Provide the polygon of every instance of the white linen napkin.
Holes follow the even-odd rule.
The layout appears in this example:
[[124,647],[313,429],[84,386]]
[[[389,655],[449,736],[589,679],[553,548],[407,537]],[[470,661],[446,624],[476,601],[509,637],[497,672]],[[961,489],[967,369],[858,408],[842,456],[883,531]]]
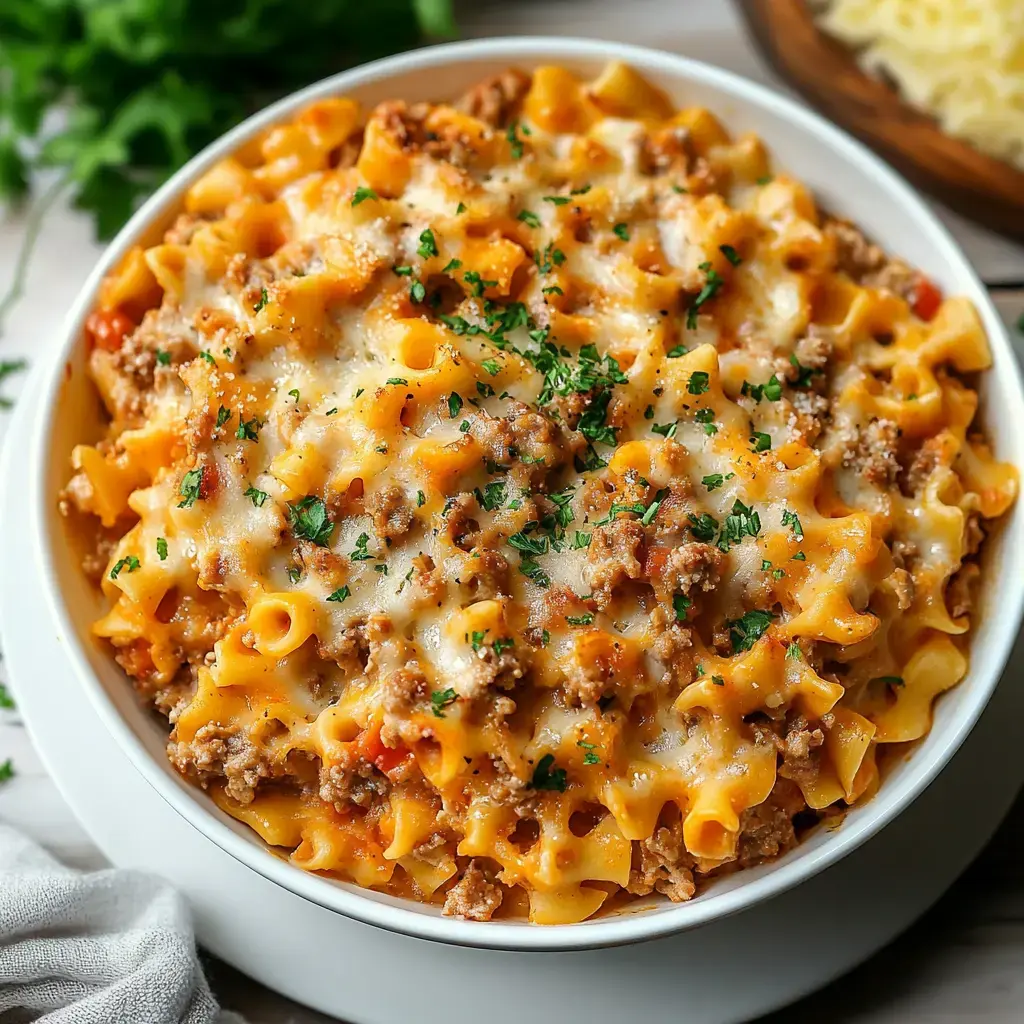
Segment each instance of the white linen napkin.
[[239,1016],[218,1009],[198,960],[188,909],[182,898],[164,880],[138,871],[111,869],[82,874],[67,868],[14,829],[0,823],[0,1021],[42,1021],[55,1024],[245,1024]]

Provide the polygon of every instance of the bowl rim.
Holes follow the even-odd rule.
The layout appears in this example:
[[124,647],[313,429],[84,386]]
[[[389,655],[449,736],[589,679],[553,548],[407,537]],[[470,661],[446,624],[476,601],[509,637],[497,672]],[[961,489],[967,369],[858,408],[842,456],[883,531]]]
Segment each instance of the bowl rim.
[[34,543],[43,574],[49,608],[77,675],[100,719],[153,789],[190,824],[235,859],[302,898],[366,924],[415,937],[471,947],[531,951],[577,950],[625,944],[677,933],[738,912],[788,890],[849,854],[897,816],[925,789],[956,752],[984,709],[1005,666],[1024,608],[1024,575],[1008,575],[998,596],[1002,625],[990,642],[989,671],[970,680],[972,697],[939,745],[925,756],[917,750],[911,767],[885,802],[877,794],[857,820],[834,832],[820,846],[730,890],[656,912],[626,914],[570,925],[532,926],[510,922],[475,922],[437,916],[379,902],[295,867],[229,827],[193,788],[174,785],[165,765],[159,766],[113,703],[90,666],[82,637],[71,620],[58,579],[53,531],[49,526],[54,496],[47,490],[49,461],[66,368],[104,276],[212,163],[235,150],[243,141],[312,101],[413,71],[477,61],[620,59],[638,68],[709,86],[754,109],[769,109],[840,152],[870,184],[907,208],[971,292],[993,348],[1000,352],[1013,401],[1012,420],[1024,424],[1024,389],[1003,323],[958,244],[908,183],[870,150],[813,111],[763,85],[711,65],[647,47],[588,39],[526,36],[464,41],[428,47],[374,61],[309,85],[246,119],[194,157],[148,199],[116,236],[87,279],[63,322],[61,342],[39,367],[37,406],[32,415],[28,489],[35,526]]

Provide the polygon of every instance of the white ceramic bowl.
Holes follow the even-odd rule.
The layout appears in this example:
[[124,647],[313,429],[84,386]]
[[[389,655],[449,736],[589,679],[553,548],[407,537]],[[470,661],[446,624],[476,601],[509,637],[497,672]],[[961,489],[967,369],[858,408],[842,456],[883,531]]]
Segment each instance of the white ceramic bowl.
[[[90,639],[89,625],[101,612],[101,598],[85,580],[56,508],[56,494],[67,478],[70,448],[99,431],[99,403],[87,378],[82,331],[102,278],[131,246],[161,230],[186,187],[208,167],[256,133],[316,99],[337,93],[355,96],[368,105],[389,97],[448,99],[487,74],[514,64],[525,69],[556,62],[589,77],[613,57],[631,63],[681,103],[707,105],[734,131],[754,130],[767,142],[776,163],[809,184],[826,207],[855,221],[883,246],[924,270],[948,293],[967,294],[979,310],[992,346],[996,368],[982,379],[983,421],[999,457],[1024,467],[1024,405],[1018,368],[1000,319],[961,251],[915,192],[871,152],[815,114],[765,88],[718,69],[661,52],[614,43],[550,38],[518,38],[477,41],[425,49],[375,62],[311,86],[246,121],[185,166],[129,221],[94,271],[70,313],[60,343],[46,367],[26,465],[36,531],[32,539],[48,586],[53,616],[80,679],[101,719],[156,792],[202,833],[241,862],[302,897],[360,921],[423,938],[473,946],[530,950],[578,949],[631,942],[686,929],[735,912],[788,889],[840,859],[892,820],[928,785],[961,744],[987,702],[1001,674],[1018,627],[1024,596],[1024,508],[1019,502],[988,546],[982,603],[975,617],[970,677],[938,702],[933,729],[908,758],[895,766],[874,798],[853,809],[834,833],[821,829],[776,861],[723,878],[686,904],[650,903],[644,909],[574,925],[542,927],[512,922],[474,923],[442,917],[436,909],[303,872],[269,850],[253,832],[220,811],[203,792],[183,782],[165,758],[166,723],[144,708],[107,650]],[[131,828],[131,807],[110,807]],[[956,842],[953,832],[939,841]]]

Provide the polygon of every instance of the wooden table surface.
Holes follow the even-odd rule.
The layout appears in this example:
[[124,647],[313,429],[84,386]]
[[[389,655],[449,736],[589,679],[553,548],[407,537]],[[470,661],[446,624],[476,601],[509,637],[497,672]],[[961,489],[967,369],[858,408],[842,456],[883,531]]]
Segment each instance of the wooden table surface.
[[[897,1021],[998,1024],[1024,1021],[1024,800],[1022,796],[983,855],[922,920],[846,978],[765,1021],[792,1024],[885,1024]],[[509,3],[462,3],[460,19],[466,35],[541,34],[588,36],[653,45],[715,63],[769,83],[772,77],[742,35],[730,6],[719,0],[520,0]],[[45,221],[23,295],[0,338],[0,359],[43,352],[100,250],[84,217],[59,207]],[[104,862],[48,778],[14,712],[0,711],[0,762],[12,757],[18,775],[0,788],[0,818],[30,834],[67,863],[88,869]],[[1022,353],[1024,338],[1013,326],[1024,312],[1024,250],[943,213],[993,294]],[[330,1020],[271,992],[212,958],[207,962],[213,987],[224,1006],[242,1012],[253,1024],[321,1024]],[[0,293],[9,280],[25,225],[25,217],[0,218]],[[16,395],[20,383],[9,379],[4,394]],[[0,441],[5,419],[0,413]]]

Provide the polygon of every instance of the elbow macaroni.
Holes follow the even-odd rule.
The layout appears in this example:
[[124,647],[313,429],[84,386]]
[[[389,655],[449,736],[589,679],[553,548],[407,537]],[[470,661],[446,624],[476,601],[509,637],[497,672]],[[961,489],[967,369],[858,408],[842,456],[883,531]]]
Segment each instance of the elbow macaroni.
[[757,138],[732,139],[710,111],[674,106],[630,68],[616,63],[590,84],[554,67],[484,82],[456,106],[385,102],[366,116],[348,99],[323,100],[212,168],[192,186],[163,245],[133,251],[106,283],[90,328],[92,370],[111,422],[104,441],[76,447],[64,508],[93,522],[111,609],[95,626],[148,701],[170,716],[172,763],[299,866],[418,899],[475,919],[522,912],[538,925],[572,922],[654,891],[686,900],[704,878],[784,852],[804,829],[874,792],[882,745],[917,740],[929,730],[934,699],[966,675],[971,602],[984,526],[1013,502],[1018,480],[972,429],[978,396],[958,375],[988,368],[988,345],[973,309],[907,269],[883,281],[844,226],[822,215],[801,183],[770,171]]

